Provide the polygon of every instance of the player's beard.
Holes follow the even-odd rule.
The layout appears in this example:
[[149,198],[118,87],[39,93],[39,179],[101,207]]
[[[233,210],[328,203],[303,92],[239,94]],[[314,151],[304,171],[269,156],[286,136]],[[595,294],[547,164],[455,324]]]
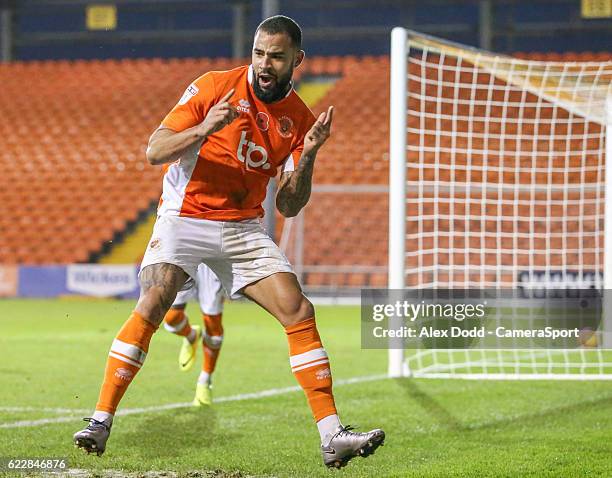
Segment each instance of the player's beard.
[[259,74],[255,74],[255,80],[253,83],[254,92],[258,99],[265,103],[273,103],[283,98],[287,93],[291,81],[294,68],[291,64],[289,71],[281,77],[277,77],[275,86],[267,90],[262,89],[259,84]]

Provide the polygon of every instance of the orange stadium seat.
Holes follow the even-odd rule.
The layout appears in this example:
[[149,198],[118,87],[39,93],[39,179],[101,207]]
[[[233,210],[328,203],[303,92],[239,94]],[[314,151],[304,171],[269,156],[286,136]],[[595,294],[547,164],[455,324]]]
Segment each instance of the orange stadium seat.
[[[5,120],[0,126],[3,142],[0,159],[3,174],[0,180],[0,201],[4,205],[0,225],[0,263],[46,264],[88,261],[158,199],[161,189],[161,169],[146,164],[144,153],[148,137],[181,95],[181,90],[207,70],[233,68],[245,60],[190,58],[180,59],[15,62],[0,65],[0,113]],[[303,276],[308,286],[384,287],[387,282],[387,274],[379,271],[387,264],[388,197],[384,188],[388,182],[389,61],[387,57],[345,57],[308,58],[296,72],[302,75],[342,75],[313,109],[316,115],[332,104],[336,107],[333,134],[316,164],[315,185],[336,188],[335,192],[314,192],[305,212],[303,264],[326,266],[342,265],[371,267],[373,272],[336,273],[310,272]],[[449,155],[409,152],[408,160],[449,165],[448,169],[440,168],[439,179],[465,181],[467,172],[458,167],[451,171]],[[517,55],[525,59],[543,61],[609,61],[609,53],[552,54],[524,53]],[[506,150],[520,145],[521,150],[547,151],[566,146],[549,142],[537,144],[503,142]],[[458,123],[456,137],[442,144],[467,148],[469,125]],[[461,238],[473,248],[481,236],[481,224],[469,221],[467,237]],[[505,124],[506,134],[532,134],[533,124]],[[25,83],[37,92],[26,110],[18,101]],[[599,146],[599,140],[591,135],[576,146],[593,150]],[[444,88],[445,107],[452,114],[455,91]],[[415,223],[418,208],[408,206],[408,232]],[[531,225],[518,222],[510,225],[513,232],[526,232]],[[579,172],[569,172],[570,183],[584,181]],[[423,234],[433,233],[433,222],[422,222]],[[456,154],[455,166],[468,164],[465,155]],[[485,179],[476,169],[469,174],[472,182]],[[541,108],[539,119],[552,117],[552,110]],[[469,257],[461,254],[445,257],[455,263]],[[471,148],[483,147],[482,139],[472,137]],[[428,67],[424,77],[436,79],[438,72]],[[559,168],[574,160],[558,155]],[[505,181],[532,180],[512,175],[503,177]],[[423,168],[426,179],[434,180],[433,169]],[[434,255],[422,255],[421,264],[430,264]],[[419,180],[418,172],[408,169],[409,180]],[[483,132],[486,125],[475,122],[473,132]],[[497,132],[501,123],[492,121],[488,131]],[[470,90],[461,88],[459,98],[470,98]],[[417,118],[408,117],[408,126],[419,127]],[[490,115],[502,117],[502,108],[493,108]],[[571,126],[573,135],[586,133],[578,126]],[[487,180],[498,180],[499,173],[490,171]],[[410,64],[411,71],[421,77],[420,67]],[[433,137],[425,136],[426,146],[435,146]],[[413,102],[411,109],[434,106]],[[522,117],[530,120],[532,111],[526,108]],[[525,159],[505,158],[506,165]],[[478,165],[478,154],[469,159],[472,165]],[[277,232],[281,231],[283,221],[279,218]],[[595,165],[597,158],[585,158]],[[497,139],[489,138],[490,148]],[[485,74],[480,81],[490,81]]]
[[[5,120],[0,127],[6,140],[0,155],[0,164],[3,168],[0,195],[5,212],[0,228],[0,261],[46,264],[87,261],[118,233],[159,199],[161,170],[145,163],[144,152],[149,135],[180,95],[180,90],[206,71],[232,68],[245,62],[239,59],[182,59],[63,61],[18,62],[0,65],[0,113]],[[360,98],[333,90],[325,101],[338,100],[347,128],[337,127],[339,138],[319,177],[328,182],[384,181],[384,172],[379,174],[379,168],[368,168],[372,173],[353,169],[363,152],[357,149],[367,144],[367,138],[362,139],[350,131],[357,125],[352,119],[352,103]],[[371,68],[381,62],[374,58],[335,57],[315,58],[306,62],[300,73],[331,75],[348,74],[353,69]],[[38,92],[25,111],[16,101],[25,83]],[[347,151],[342,146],[345,137],[357,146]],[[326,249],[324,257],[312,259],[325,262],[333,253]],[[95,83],[96,89],[82,87]]]

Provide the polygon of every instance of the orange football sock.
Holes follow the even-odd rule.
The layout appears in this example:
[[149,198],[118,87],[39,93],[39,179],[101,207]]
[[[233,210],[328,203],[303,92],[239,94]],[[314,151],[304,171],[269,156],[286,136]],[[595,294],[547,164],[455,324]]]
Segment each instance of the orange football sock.
[[220,351],[223,339],[222,314],[212,315],[203,314],[203,320],[205,328],[205,333],[203,339],[204,360],[203,361],[202,371],[209,375],[213,373]]
[[315,319],[313,318],[285,328],[289,344],[290,362],[294,375],[305,393],[316,422],[328,416],[337,414],[332,389],[332,379],[328,357],[322,345],[316,326]]
[[141,315],[134,311],[120,330],[112,344],[106,366],[105,375],[97,405],[95,410],[114,414],[119,403],[132,380],[143,364],[147,354],[151,338],[157,328],[146,320]]
[[[178,309],[170,308],[166,314],[164,318],[164,328],[169,331],[175,334],[186,337],[190,335],[192,330],[187,317],[183,309]],[[190,339],[192,341],[194,340]]]

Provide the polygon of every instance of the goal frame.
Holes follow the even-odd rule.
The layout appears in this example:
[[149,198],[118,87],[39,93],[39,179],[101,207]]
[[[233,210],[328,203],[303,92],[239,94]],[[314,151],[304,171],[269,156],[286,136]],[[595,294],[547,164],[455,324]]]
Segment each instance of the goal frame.
[[[406,233],[406,189],[407,131],[407,107],[408,85],[407,79],[408,57],[408,42],[411,34],[440,41],[439,39],[414,31],[400,27],[394,27],[391,33],[390,80],[390,135],[389,158],[389,196],[388,285],[389,289],[405,289]],[[605,317],[612,316],[612,234],[604,233],[603,312]],[[411,376],[412,373],[405,360],[403,348],[390,341],[388,355],[388,376],[393,378]],[[519,376],[511,374],[498,374],[501,376],[490,378],[511,379],[612,379],[612,375],[601,375],[524,374]],[[612,158],[612,94],[606,98],[605,149],[605,158]],[[454,375],[438,373],[422,375],[425,377],[479,379],[488,378],[480,374],[464,374]],[[612,349],[612,330],[607,330],[612,321],[610,317],[604,321],[605,332],[602,343],[602,349]],[[612,204],[605,204],[604,209],[604,231],[612,230]],[[612,198],[612,175],[605,172],[604,198]],[[478,52],[483,50],[444,40],[448,44],[453,44],[462,49]],[[398,323],[399,318],[391,318],[391,326]]]

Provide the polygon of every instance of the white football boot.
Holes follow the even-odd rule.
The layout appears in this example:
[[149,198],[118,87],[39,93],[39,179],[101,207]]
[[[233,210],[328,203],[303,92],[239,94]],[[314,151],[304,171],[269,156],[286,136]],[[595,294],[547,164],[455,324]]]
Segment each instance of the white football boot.
[[360,456],[364,458],[374,453],[377,448],[384,444],[385,434],[383,430],[377,429],[364,433],[359,433],[351,431],[353,427],[349,426],[339,426],[327,445],[321,445],[321,451],[324,463],[328,468],[342,468],[354,457]]
[[84,450],[88,453],[95,453],[100,457],[104,452],[106,447],[106,443],[109,437],[112,424],[108,425],[104,422],[96,420],[92,418],[84,418],[83,420],[89,422],[89,425],[84,429],[74,434],[73,439],[76,447]]

